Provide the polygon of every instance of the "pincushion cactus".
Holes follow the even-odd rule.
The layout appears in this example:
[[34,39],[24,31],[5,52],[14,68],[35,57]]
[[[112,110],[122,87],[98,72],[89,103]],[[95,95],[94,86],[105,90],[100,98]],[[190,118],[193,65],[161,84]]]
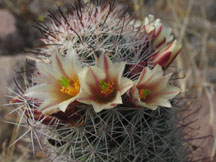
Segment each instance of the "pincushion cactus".
[[42,39],[44,46],[36,50],[41,54],[36,61],[36,67],[32,75],[32,79],[28,79],[30,85],[17,97],[11,101],[19,106],[16,110],[21,113],[21,119],[26,122],[29,128],[27,132],[31,132],[32,141],[36,140],[43,151],[47,154],[49,159],[57,161],[74,161],[117,162],[126,161],[130,162],[153,161],[175,162],[187,161],[188,147],[184,145],[184,136],[182,130],[178,127],[179,117],[177,113],[178,100],[176,97],[180,91],[171,80],[172,73],[167,74],[166,70],[181,50],[181,45],[174,39],[170,28],[163,25],[159,19],[155,19],[151,14],[143,22],[134,18],[121,6],[113,3],[107,4],[89,3],[84,5],[80,3],[76,5],[69,5],[64,13],[61,8],[56,16],[51,14],[50,22],[45,24],[39,23],[39,28],[44,35]]

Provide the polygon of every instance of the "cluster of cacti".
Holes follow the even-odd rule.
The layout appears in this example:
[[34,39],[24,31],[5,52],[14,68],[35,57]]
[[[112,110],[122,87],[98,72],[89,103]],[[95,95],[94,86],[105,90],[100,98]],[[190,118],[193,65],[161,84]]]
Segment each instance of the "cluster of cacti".
[[184,144],[184,136],[179,128],[177,110],[178,101],[175,97],[180,91],[171,81],[172,74],[166,74],[166,70],[180,51],[181,47],[173,37],[171,29],[163,25],[160,20],[150,15],[143,21],[134,19],[122,6],[112,3],[107,4],[89,3],[84,5],[80,2],[75,5],[68,5],[66,11],[60,9],[56,15],[50,13],[50,23],[37,23],[44,36],[42,40],[44,46],[36,51],[40,54],[36,62],[36,67],[32,75],[32,79],[28,79],[29,84],[24,92],[21,93],[11,102],[19,106],[16,110],[21,111],[21,119],[27,123],[28,129],[26,134],[30,132],[34,147],[34,140],[38,142],[41,149],[47,154],[49,158],[56,161],[105,162],[174,162],[187,161],[188,149]]

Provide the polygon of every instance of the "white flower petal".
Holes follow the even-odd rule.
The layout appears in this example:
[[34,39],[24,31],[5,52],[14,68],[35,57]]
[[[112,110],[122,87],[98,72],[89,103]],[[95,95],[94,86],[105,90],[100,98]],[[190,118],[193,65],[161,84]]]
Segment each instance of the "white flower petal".
[[82,103],[88,104],[92,104],[91,103],[93,99],[91,96],[91,94],[87,94],[89,93],[84,89],[76,99],[78,101]]
[[108,70],[111,68],[109,67],[113,67],[113,64],[109,57],[105,54],[101,54],[98,61],[98,66],[101,70],[105,72],[106,75],[108,75]]
[[141,105],[152,110],[156,110],[158,107],[158,105],[154,105],[148,104],[143,103],[143,105]]
[[59,102],[55,102],[52,100],[46,100],[46,101],[42,103],[38,109],[40,111],[42,111],[42,113],[47,114],[51,114],[59,111],[58,106],[59,108],[58,103]]
[[117,77],[118,82],[119,80],[118,84],[120,84],[122,75],[125,68],[125,62],[119,62],[121,63],[116,63],[112,65],[114,66],[110,68],[109,73],[110,78],[114,78]]
[[145,67],[141,73],[139,78],[137,82],[138,85],[144,84],[148,84],[157,79],[161,77],[162,75],[163,77],[163,71],[160,65],[156,65],[151,71],[149,68],[150,67]]
[[[115,98],[112,102],[112,104],[122,104],[122,102],[121,93],[119,92],[118,91]],[[112,108],[112,107],[111,106],[111,108]]]
[[155,103],[153,104],[148,104],[151,105],[155,105],[167,107],[172,107],[169,101],[169,100],[161,98],[159,98],[153,102]]
[[76,98],[74,97],[72,98],[71,98],[62,102],[58,105],[60,110],[64,112],[65,112],[69,104],[73,102]]
[[66,74],[69,78],[71,78],[75,76],[80,72],[82,68],[81,69],[81,65],[78,59],[78,57],[74,50],[70,50],[70,54],[68,54],[64,57],[66,58],[61,58],[62,57],[64,56],[58,56],[60,57],[63,62],[63,64],[62,62],[63,68]]
[[165,90],[165,88],[166,90],[169,83],[170,78],[172,75],[171,73],[169,74],[156,79],[155,80],[151,82],[147,85],[145,85],[153,88],[153,92],[151,93],[159,93]]
[[119,88],[120,94],[123,94],[129,90],[133,85],[133,81],[125,77],[121,77],[123,78],[120,78]]
[[56,84],[58,79],[61,78],[61,74],[55,71],[55,70],[52,65],[48,64],[40,63],[42,62],[38,62],[37,61],[36,66],[39,72],[40,76],[41,83],[42,82],[50,83],[52,84]]
[[[65,71],[64,66],[63,67],[64,62],[63,55],[62,57],[59,53],[55,52],[57,53],[53,54],[52,61],[53,68],[56,69],[57,73],[59,73],[60,76],[64,76],[68,78],[69,78],[69,75],[68,77]],[[60,77],[59,79],[61,79]]]
[[52,95],[52,92],[55,91],[55,87],[45,84],[39,84],[39,85],[32,87],[26,90],[28,91],[25,92],[25,96],[35,98],[42,99],[47,98],[48,95]]
[[139,95],[138,89],[135,87],[133,87],[131,93],[132,91],[132,97],[135,105],[136,103],[138,106],[139,102],[141,102]]
[[167,88],[161,92],[161,96],[164,98],[171,99],[178,95],[180,93],[180,89],[176,87],[172,86],[168,85],[170,86],[165,87]]

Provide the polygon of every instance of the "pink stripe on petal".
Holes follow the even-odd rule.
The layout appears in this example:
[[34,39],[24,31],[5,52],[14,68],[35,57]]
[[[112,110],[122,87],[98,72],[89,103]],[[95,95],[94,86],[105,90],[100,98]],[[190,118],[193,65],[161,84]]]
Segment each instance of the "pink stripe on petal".
[[[146,102],[149,103],[155,102],[153,101],[156,100],[160,98],[165,99],[163,100],[168,100],[172,99],[167,97],[163,98],[163,95],[177,94],[176,93],[176,91],[171,91],[169,92],[162,92],[150,95]],[[171,97],[173,98],[176,96]],[[161,95],[162,97],[160,97]]]
[[164,38],[161,42],[157,44],[156,48],[158,48],[166,42],[166,38],[164,36]]
[[146,68],[144,68],[142,72],[140,78],[139,76],[139,81],[137,85],[139,85],[141,81],[142,81],[145,76],[146,72]]
[[152,30],[151,31],[147,33],[147,37],[149,38],[150,36],[151,38],[155,31],[154,29]]
[[78,101],[87,100],[92,100],[89,98],[77,98]]
[[171,57],[168,63],[166,63],[168,64],[163,67],[165,70],[167,66],[168,67],[177,56],[180,52],[181,50],[180,48],[175,54],[173,58],[173,53],[171,51],[171,55],[170,58],[172,55],[172,59]]
[[111,104],[112,107],[116,107],[117,104]]
[[138,86],[137,87],[137,88],[142,89],[143,88],[153,91],[156,89],[154,88],[158,88],[158,85],[159,87],[162,80],[163,82],[164,78],[159,78],[161,79],[158,79],[152,83],[147,84],[149,85],[145,84],[142,84]]
[[[120,88],[119,89],[120,92],[124,89],[131,86],[133,84],[128,84]],[[128,88],[128,90],[129,90],[129,89]]]
[[57,105],[59,104],[57,103],[54,103],[50,104],[40,109],[40,111],[43,111],[49,108],[50,107]]
[[172,46],[175,41],[174,41],[171,43],[165,48],[161,51],[161,53],[167,50]]
[[[177,92],[178,91],[169,91],[167,92],[161,92],[160,96],[161,95],[166,95],[169,94],[167,95],[172,94],[176,94]],[[178,92],[178,93],[179,93],[180,92]]]
[[157,38],[162,30],[162,24],[159,29],[155,34],[155,38],[153,39],[157,39]]
[[58,56],[58,54],[56,54],[56,59],[59,67],[63,75],[67,77],[68,78],[69,78],[64,70],[64,69],[60,60]]
[[76,99],[77,101],[81,101],[82,103],[83,100],[94,101],[95,100],[94,97],[90,96],[88,97],[81,97]]
[[99,85],[99,81],[96,75],[92,69],[93,68],[89,67],[90,72],[92,75],[97,85]]
[[104,55],[104,68],[106,76],[107,78],[108,76],[108,71],[109,67],[107,58],[105,54]]
[[170,57],[172,56],[172,52],[168,52],[164,54],[163,55],[160,59],[159,57],[159,59],[156,63],[155,61],[155,64],[158,64],[162,66],[163,67],[165,67],[168,62],[169,64]]
[[145,84],[149,84],[147,83],[150,82],[154,76],[152,73],[151,74],[148,79],[149,80],[146,80]]

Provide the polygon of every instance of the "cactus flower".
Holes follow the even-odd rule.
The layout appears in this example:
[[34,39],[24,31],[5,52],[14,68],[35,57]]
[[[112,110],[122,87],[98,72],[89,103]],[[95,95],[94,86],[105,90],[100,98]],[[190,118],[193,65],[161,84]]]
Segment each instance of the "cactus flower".
[[121,96],[125,93],[132,87],[133,83],[130,79],[123,77],[122,78],[123,71],[125,67],[125,63],[124,62],[116,63],[112,63],[112,62],[109,57],[104,54],[103,54],[99,57],[98,64],[95,66],[91,66],[87,68],[86,67],[85,74],[83,80],[83,91],[81,96],[77,100],[82,103],[91,104],[96,112],[100,112],[104,109],[108,109],[113,108],[118,104],[122,104],[122,100]]
[[169,100],[173,98],[180,92],[179,88],[169,85],[169,80],[171,76],[171,74],[165,75],[160,65],[156,65],[152,70],[147,67],[144,68],[139,77],[138,80],[136,80],[134,85],[131,90],[132,99],[133,103],[137,106],[143,106],[152,110],[156,110],[158,106],[171,107]]
[[38,108],[39,111],[50,114],[57,112],[60,110],[64,112],[65,112],[69,104],[73,102],[79,95],[81,90],[81,86],[79,78],[80,71],[82,70],[80,64],[76,58],[76,54],[72,53],[69,54],[64,57],[59,54],[60,53],[55,52],[52,56],[52,64],[39,63],[39,61],[36,65],[39,73],[39,84],[36,85],[30,88],[26,91],[25,96],[42,100],[42,102]]
[[154,66],[158,64],[164,69],[166,69],[172,62],[179,53],[181,50],[181,44],[179,44],[176,40],[174,41],[173,42],[169,44],[161,50],[154,54],[154,56],[153,54],[149,60]]

